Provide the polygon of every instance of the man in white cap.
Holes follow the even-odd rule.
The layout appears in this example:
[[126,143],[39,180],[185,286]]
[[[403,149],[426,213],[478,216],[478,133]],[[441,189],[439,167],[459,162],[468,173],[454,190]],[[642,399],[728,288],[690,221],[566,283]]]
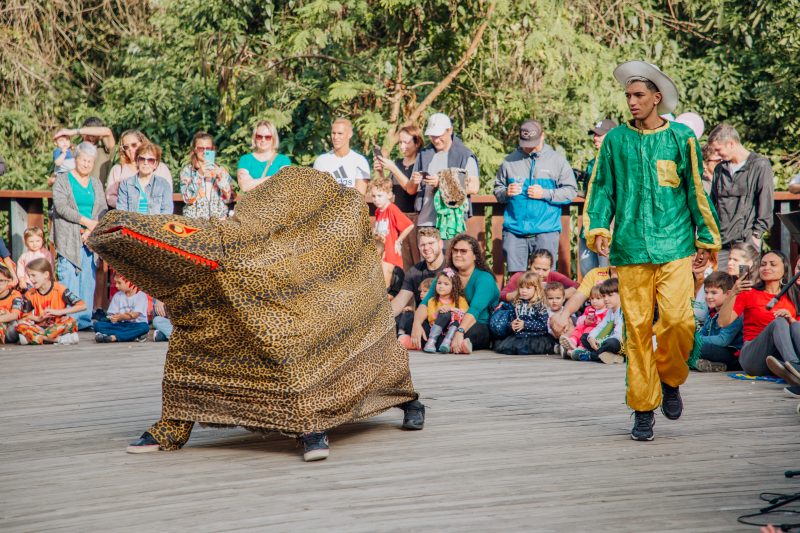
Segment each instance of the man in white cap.
[[425,133],[431,143],[421,150],[417,156],[411,177],[413,183],[418,186],[415,201],[415,208],[419,215],[417,221],[417,227],[436,227],[436,212],[433,198],[439,183],[438,173],[449,168],[456,168],[465,170],[466,179],[463,185],[467,195],[477,194],[479,187],[479,177],[478,160],[474,153],[462,143],[460,139],[454,136],[451,120],[448,116],[442,113],[435,113],[429,117]]
[[545,143],[545,136],[541,124],[535,120],[528,120],[521,125],[519,131],[518,148],[506,157],[498,170],[493,193],[498,201],[506,205],[503,228],[503,245],[509,274],[527,271],[530,258],[536,250],[543,249],[548,250],[554,259],[558,257],[558,247],[561,229],[561,206],[569,204],[578,193],[574,172],[564,156]]
[[[683,409],[679,388],[688,376],[687,359],[692,350],[695,327],[692,303],[694,295],[691,262],[696,249],[720,250],[721,243],[717,215],[703,190],[701,180],[701,154],[697,139],[689,127],[662,119],[660,115],[673,112],[678,102],[678,91],[671,79],[653,65],[642,61],[631,61],[617,67],[613,75],[625,88],[625,95],[633,120],[610,131],[602,144],[588,185],[584,225],[588,246],[602,256],[610,255],[611,264],[616,265],[626,332],[625,349],[628,357],[626,402],[636,413],[631,435],[634,440],[653,440],[654,411],[660,404],[663,415],[672,420],[679,418]],[[659,322],[654,329],[654,307],[658,304]],[[614,237],[612,242],[609,226],[614,219]],[[657,350],[653,349],[653,333],[657,339]]]

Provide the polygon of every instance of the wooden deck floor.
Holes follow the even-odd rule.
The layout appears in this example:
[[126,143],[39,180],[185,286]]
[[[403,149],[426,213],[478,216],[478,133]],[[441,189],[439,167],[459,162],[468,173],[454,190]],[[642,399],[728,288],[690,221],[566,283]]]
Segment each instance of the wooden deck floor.
[[736,516],[759,507],[759,491],[795,492],[800,483],[782,478],[783,470],[800,467],[800,418],[795,413],[796,401],[785,397],[779,385],[736,381],[723,374],[693,374],[683,390],[687,411],[679,422],[669,422],[658,413],[654,443],[634,443],[628,436],[631,419],[623,403],[624,368],[541,357],[512,357],[483,352],[468,357],[412,354],[413,377],[428,407],[427,427],[422,432],[402,432],[399,409],[331,432],[332,455],[324,462],[303,464],[297,444],[280,436],[261,437],[238,429],[196,429],[188,446],[179,452],[132,455],[124,454],[124,446],[160,415],[160,377],[166,344],[98,345],[85,339],[76,347],[9,347],[0,351],[0,393],[2,440],[0,451],[0,531],[295,531],[301,529],[344,531],[754,531],[736,523]]

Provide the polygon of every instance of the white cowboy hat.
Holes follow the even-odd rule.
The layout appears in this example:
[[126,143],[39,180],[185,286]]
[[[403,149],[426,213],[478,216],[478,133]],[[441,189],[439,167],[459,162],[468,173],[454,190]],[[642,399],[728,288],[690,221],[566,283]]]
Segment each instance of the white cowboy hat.
[[613,74],[616,80],[624,87],[631,78],[644,78],[651,81],[658,89],[662,95],[662,99],[657,108],[658,113],[661,115],[671,113],[677,106],[679,99],[678,91],[673,81],[657,67],[655,65],[642,61],[629,61],[620,65],[614,70]]

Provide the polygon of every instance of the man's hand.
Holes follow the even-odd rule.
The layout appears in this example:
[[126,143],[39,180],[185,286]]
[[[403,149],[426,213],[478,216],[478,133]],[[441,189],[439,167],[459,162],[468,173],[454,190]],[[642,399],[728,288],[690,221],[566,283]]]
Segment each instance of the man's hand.
[[529,198],[535,199],[539,199],[543,198],[544,194],[544,189],[540,185],[536,184],[529,187],[527,193]]
[[598,255],[604,257],[608,257],[609,253],[609,239],[604,236],[597,236],[595,239],[595,247],[597,250]]
[[522,190],[522,185],[518,183],[514,182],[507,186],[506,193],[508,197],[512,197],[521,194]]
[[568,328],[568,325],[570,320],[568,314],[567,316],[563,310],[550,318],[550,325],[553,332],[557,336],[565,334]]
[[429,186],[434,188],[438,187],[439,183],[439,178],[438,174],[430,174],[426,177],[425,177],[423,181],[426,186]]

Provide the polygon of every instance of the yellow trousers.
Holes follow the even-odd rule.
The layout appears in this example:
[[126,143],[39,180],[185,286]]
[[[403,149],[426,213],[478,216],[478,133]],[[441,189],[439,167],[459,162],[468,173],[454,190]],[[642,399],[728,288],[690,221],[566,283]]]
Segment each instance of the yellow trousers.
[[[628,406],[636,411],[652,411],[662,403],[661,381],[675,388],[684,383],[689,373],[687,361],[693,347],[695,327],[694,315],[691,302],[694,295],[694,285],[690,257],[682,259],[663,264],[642,264],[617,267],[620,295],[625,324],[625,344],[628,361],[626,380],[627,384],[626,401]],[[658,303],[659,319],[654,327],[654,305]],[[656,334],[657,348],[654,352],[652,338]]]

